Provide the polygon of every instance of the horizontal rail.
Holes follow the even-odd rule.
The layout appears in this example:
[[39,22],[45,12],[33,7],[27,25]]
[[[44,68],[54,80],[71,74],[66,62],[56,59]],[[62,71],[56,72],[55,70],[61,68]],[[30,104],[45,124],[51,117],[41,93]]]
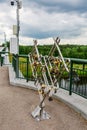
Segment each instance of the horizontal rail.
[[[59,87],[64,89],[68,90],[70,95],[73,93],[75,93],[85,98],[87,98],[87,60],[81,59],[69,58],[68,59],[70,59],[70,71],[69,75],[65,74],[67,76],[60,78],[59,85]],[[27,55],[16,55],[14,56],[13,57],[14,61],[13,65],[14,63],[14,66],[15,70],[17,76],[18,74],[18,78],[21,78],[26,79],[27,83],[30,80],[34,80],[33,74],[32,73],[31,66],[29,60],[29,56]],[[17,63],[18,65],[19,70],[17,73]],[[67,60],[67,59],[66,57],[65,60]],[[19,59],[22,58],[22,60]],[[75,73],[75,74],[72,73],[76,72]]]

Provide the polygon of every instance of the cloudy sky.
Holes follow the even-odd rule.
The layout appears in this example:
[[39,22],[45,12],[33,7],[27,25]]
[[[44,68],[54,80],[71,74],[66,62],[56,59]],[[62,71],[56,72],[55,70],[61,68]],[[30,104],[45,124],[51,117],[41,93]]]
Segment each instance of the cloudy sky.
[[[31,44],[33,41],[33,39],[38,39],[40,43],[41,42],[44,43],[48,43],[48,44],[52,42],[52,37],[54,37],[59,36],[61,40],[61,43],[80,44],[87,44],[87,0],[22,0],[22,9],[20,9],[20,43],[23,44]],[[5,38],[5,33],[6,35],[6,39],[10,41],[10,37],[12,37],[12,26],[16,24],[16,4],[16,0],[14,0],[15,4],[14,6],[11,6],[10,4],[11,0],[0,0],[0,42],[3,42]]]

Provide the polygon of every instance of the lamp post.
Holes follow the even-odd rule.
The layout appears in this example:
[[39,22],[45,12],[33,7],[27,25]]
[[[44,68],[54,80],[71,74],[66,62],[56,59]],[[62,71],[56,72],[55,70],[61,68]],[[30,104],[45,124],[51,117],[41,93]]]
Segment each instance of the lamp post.
[[17,17],[17,24],[16,28],[17,32],[16,33],[17,43],[18,55],[19,53],[19,34],[20,28],[19,15],[19,9],[23,8],[22,7],[22,1],[18,0],[11,0],[11,5],[14,6],[14,2],[16,2],[17,6],[16,12],[17,14],[16,13]]
[[[17,41],[16,42],[17,46],[16,44],[17,48],[17,50],[16,55],[17,53],[16,58],[17,58],[16,65],[16,76],[18,79],[19,75],[19,63],[18,59],[19,49],[19,35],[20,27],[19,23],[20,25],[19,18],[19,9],[23,8],[22,7],[22,2],[19,0],[11,0],[11,5],[14,6],[14,2],[16,2],[17,6],[16,12],[17,14],[17,22],[16,29],[16,33],[15,33]],[[14,31],[14,30],[13,29],[13,31]]]

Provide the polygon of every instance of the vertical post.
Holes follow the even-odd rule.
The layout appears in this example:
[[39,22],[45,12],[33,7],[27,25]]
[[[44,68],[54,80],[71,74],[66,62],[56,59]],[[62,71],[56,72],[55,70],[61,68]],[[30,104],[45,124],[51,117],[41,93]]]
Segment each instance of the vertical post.
[[3,59],[4,59],[2,55],[4,54],[1,54],[1,66],[3,66]]
[[23,8],[22,7],[22,2],[20,0],[11,0],[11,5],[14,6],[14,1],[16,2],[17,6],[16,12],[17,14],[17,30],[16,34],[17,40],[17,54],[19,54],[19,33],[20,29],[19,22],[19,9]]
[[19,76],[19,57],[17,53],[16,55],[16,78],[20,77]]
[[19,54],[19,27],[20,29],[19,24],[19,0],[15,1],[17,2],[17,43],[18,53],[16,54]]
[[18,79],[19,75],[19,56],[18,58],[19,52],[19,9],[20,3],[19,5],[19,0],[16,0],[17,4],[17,11],[16,9],[17,13],[17,36],[16,34],[17,38],[17,49],[16,62],[16,76]]
[[14,65],[13,67],[14,63],[14,53],[12,56],[12,66],[14,69]]
[[72,77],[73,65],[73,61],[71,59],[70,64],[70,86],[69,91],[69,95],[72,95]]
[[16,33],[17,41],[17,49],[16,62],[16,76],[18,79],[19,75],[19,32],[20,28],[19,23],[19,8],[20,10],[22,6],[20,5],[22,4],[20,0],[13,0],[11,2],[12,7],[14,5],[14,1],[16,2],[17,6],[16,12],[17,14],[17,33],[16,31],[17,35]]
[[29,63],[29,59],[27,55],[27,83],[28,81],[28,70],[29,66],[28,68]]

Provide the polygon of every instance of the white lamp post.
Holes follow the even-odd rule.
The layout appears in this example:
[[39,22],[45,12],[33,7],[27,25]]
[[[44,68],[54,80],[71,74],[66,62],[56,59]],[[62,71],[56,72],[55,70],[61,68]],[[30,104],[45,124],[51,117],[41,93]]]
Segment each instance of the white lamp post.
[[20,27],[19,23],[20,25],[19,18],[19,9],[23,8],[22,7],[22,1],[18,0],[11,0],[11,5],[14,6],[14,2],[18,3],[17,4],[17,13],[16,11],[17,15],[17,33],[16,31],[17,43],[18,53],[19,55],[19,35]]

